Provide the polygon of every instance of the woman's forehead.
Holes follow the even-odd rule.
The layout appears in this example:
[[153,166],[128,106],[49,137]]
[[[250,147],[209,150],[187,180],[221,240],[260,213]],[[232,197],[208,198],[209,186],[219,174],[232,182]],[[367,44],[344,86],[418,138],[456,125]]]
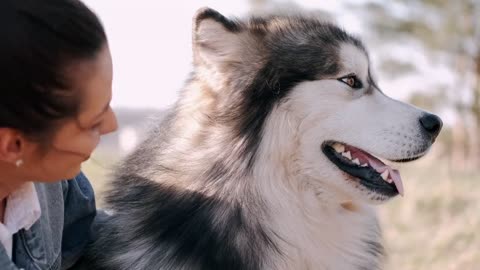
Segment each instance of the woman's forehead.
[[79,111],[79,119],[82,124],[90,120],[103,111],[106,105],[108,105],[111,99],[112,93],[112,81],[113,77],[112,62],[110,52],[107,46],[99,52],[94,59],[79,63],[78,62],[77,71],[71,74],[74,86],[79,93],[80,108]]

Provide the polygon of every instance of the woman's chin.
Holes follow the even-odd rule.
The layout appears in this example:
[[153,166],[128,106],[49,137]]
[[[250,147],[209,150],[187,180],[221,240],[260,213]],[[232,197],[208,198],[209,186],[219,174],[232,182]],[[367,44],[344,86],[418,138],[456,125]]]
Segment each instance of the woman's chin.
[[61,174],[57,174],[54,176],[44,177],[44,179],[42,179],[42,182],[53,183],[53,182],[57,182],[60,180],[65,180],[72,179],[78,175],[81,171],[81,165],[77,165],[77,166],[69,168],[68,170],[63,170],[62,169]]

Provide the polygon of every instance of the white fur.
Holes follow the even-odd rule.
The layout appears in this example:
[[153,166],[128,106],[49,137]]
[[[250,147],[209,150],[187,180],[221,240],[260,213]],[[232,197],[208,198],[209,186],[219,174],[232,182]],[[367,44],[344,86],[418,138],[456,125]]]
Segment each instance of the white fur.
[[[370,265],[372,269],[381,264],[382,257],[376,258],[367,252],[366,241],[380,241],[380,235],[375,212],[370,204],[373,198],[377,199],[380,195],[374,194],[346,179],[344,175],[321,151],[321,145],[324,141],[333,140],[344,142],[358,147],[384,158],[393,159],[405,158],[423,154],[424,149],[419,149],[421,131],[417,120],[424,112],[409,105],[391,99],[375,89],[371,94],[365,94],[365,90],[353,90],[334,78],[299,84],[284,103],[275,108],[268,120],[254,176],[262,197],[270,209],[273,229],[279,236],[280,249],[286,253],[270,269],[339,269],[343,270],[357,269],[358,265]],[[339,76],[355,73],[367,88],[368,60],[365,54],[354,46],[344,45],[340,51],[344,66]],[[341,206],[342,202],[351,202],[356,208],[353,212]]]

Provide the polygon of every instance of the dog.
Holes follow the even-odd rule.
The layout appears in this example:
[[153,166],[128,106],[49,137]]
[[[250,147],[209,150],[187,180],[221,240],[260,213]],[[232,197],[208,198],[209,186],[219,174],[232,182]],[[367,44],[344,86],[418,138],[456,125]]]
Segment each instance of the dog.
[[141,145],[120,164],[106,198],[106,204],[114,213],[105,223],[92,249],[89,269],[236,270],[328,270],[369,270],[382,269],[385,256],[380,229],[374,207],[404,192],[400,173],[387,163],[412,161],[424,156],[430,149],[443,125],[439,117],[415,107],[387,97],[376,83],[365,47],[360,40],[332,24],[310,16],[294,15],[260,16],[243,19],[228,18],[211,8],[202,8],[193,18],[193,71],[168,114]]

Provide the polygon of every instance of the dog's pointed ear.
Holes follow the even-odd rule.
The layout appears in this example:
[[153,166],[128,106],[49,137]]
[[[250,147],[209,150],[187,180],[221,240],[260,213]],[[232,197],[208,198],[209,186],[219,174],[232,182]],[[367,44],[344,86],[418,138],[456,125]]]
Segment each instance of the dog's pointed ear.
[[241,24],[227,18],[215,10],[208,8],[199,9],[193,19],[192,47],[195,61],[204,61],[204,63],[215,65],[222,62],[228,62],[233,61],[240,55],[241,45],[239,34],[242,30]]

